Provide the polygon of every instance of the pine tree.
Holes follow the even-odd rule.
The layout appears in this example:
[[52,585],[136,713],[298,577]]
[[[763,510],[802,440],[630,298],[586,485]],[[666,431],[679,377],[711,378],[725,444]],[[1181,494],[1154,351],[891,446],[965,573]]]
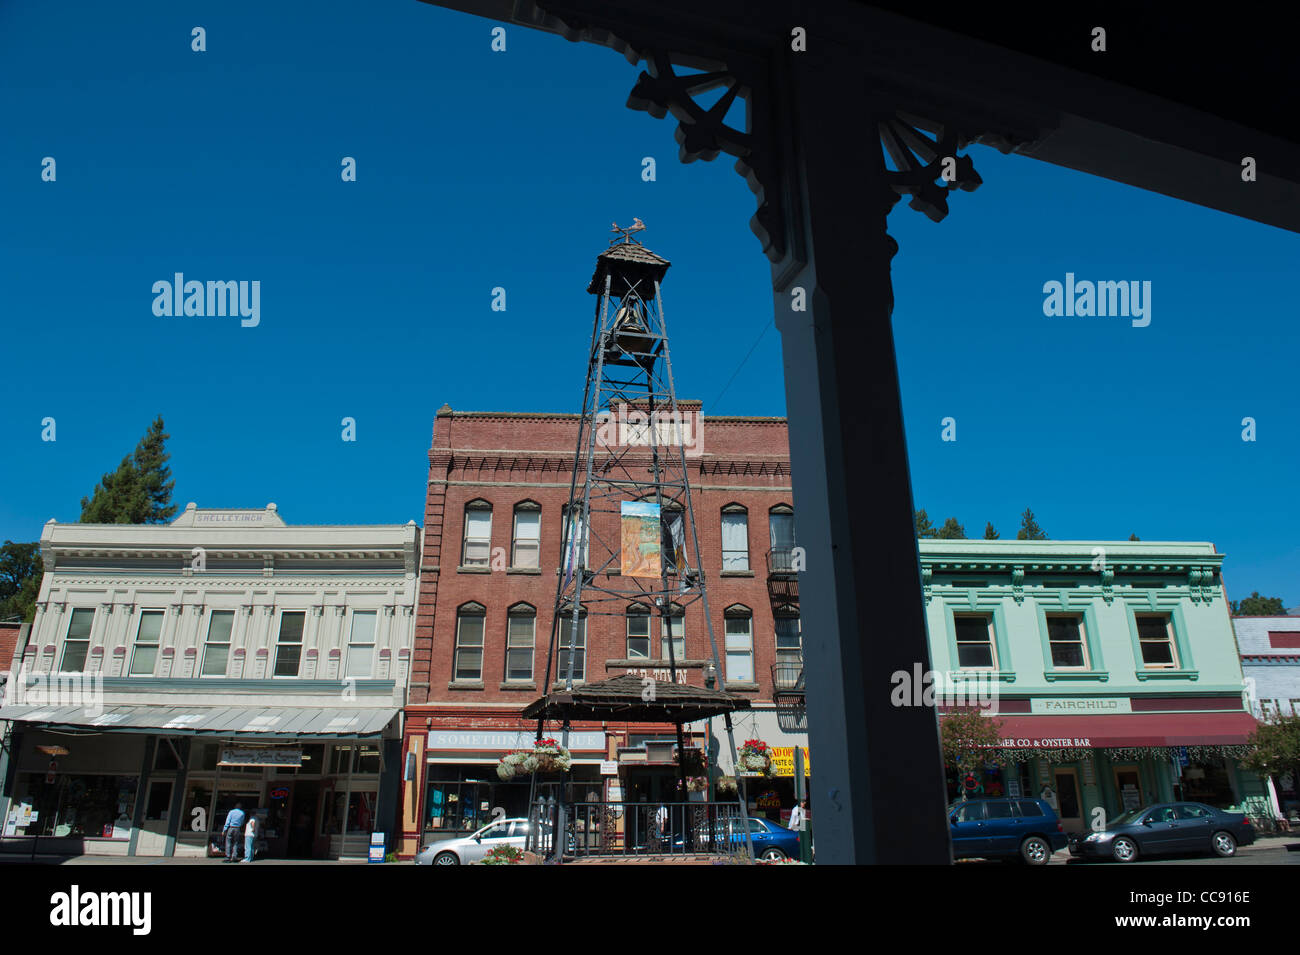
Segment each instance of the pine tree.
[[1130,535],[1129,541],[1141,541],[1140,537],[1134,533]]
[[918,538],[935,538],[938,532],[932,524],[925,510],[922,509],[915,512],[914,518],[915,524],[915,533]]
[[1001,538],[999,533],[990,522],[986,522],[986,527],[984,533],[984,539],[989,540],[996,540]]
[[948,517],[938,531],[936,536],[940,539],[965,539],[966,537],[963,526],[959,523],[955,517]]
[[81,522],[107,524],[141,524],[166,522],[177,512],[177,506],[169,504],[174,483],[170,479],[170,469],[165,465],[170,456],[165,451],[165,440],[170,436],[165,433],[162,418],[158,416],[132,454],[124,458],[115,472],[104,475],[90,498],[82,498]]
[[1048,540],[1048,535],[1039,526],[1031,509],[1027,508],[1022,517],[1021,528],[1017,534],[1017,540]]
[[175,481],[171,479],[171,472],[166,463],[170,457],[165,448],[165,442],[170,436],[165,431],[162,417],[158,416],[134,451],[134,462],[141,479],[142,486],[149,502],[149,513],[145,523],[162,523],[171,519],[177,513],[177,506],[170,503]]
[[1239,601],[1230,601],[1230,609],[1232,614],[1236,616],[1281,616],[1286,614],[1282,599],[1275,597],[1262,597],[1256,590],[1250,596]]

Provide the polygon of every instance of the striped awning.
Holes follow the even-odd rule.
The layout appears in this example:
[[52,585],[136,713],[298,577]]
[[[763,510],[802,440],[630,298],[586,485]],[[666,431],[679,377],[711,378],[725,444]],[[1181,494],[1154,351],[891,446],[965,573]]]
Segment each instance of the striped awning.
[[0,721],[9,720],[35,725],[163,735],[286,737],[303,738],[379,738],[400,711],[394,707],[302,707],[256,706],[249,707],[144,705],[95,707],[17,704],[0,707]]

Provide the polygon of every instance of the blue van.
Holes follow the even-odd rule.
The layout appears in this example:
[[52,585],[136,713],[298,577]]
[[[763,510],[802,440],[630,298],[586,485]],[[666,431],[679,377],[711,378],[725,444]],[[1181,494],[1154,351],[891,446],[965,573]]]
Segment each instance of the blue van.
[[1068,839],[1056,813],[1046,801],[1030,798],[993,797],[956,802],[948,810],[954,858],[1019,858],[1030,865],[1043,865],[1048,863],[1053,852],[1067,847]]

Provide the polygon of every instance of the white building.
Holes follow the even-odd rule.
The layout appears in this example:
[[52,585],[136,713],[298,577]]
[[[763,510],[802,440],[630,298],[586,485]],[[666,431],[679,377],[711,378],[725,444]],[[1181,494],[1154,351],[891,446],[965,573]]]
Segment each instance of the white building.
[[417,525],[334,526],[287,525],[271,503],[264,510],[209,510],[190,505],[168,525],[46,524],[41,540],[45,569],[36,615],[0,718],[11,720],[13,760],[5,781],[5,837],[39,836],[39,853],[142,855],[203,854],[235,802],[262,815],[266,855],[293,857],[365,856],[372,830],[391,833],[400,781],[401,715],[410,667],[420,539]]

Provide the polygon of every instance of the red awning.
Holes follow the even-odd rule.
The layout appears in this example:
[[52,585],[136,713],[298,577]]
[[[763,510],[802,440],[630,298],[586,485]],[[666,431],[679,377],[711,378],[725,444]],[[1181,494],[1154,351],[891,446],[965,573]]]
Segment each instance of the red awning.
[[1243,711],[1227,712],[1151,713],[1102,715],[1038,716],[1020,715],[995,717],[1001,725],[1002,746],[1009,748],[1033,749],[1240,745],[1245,743],[1258,724],[1250,714]]

